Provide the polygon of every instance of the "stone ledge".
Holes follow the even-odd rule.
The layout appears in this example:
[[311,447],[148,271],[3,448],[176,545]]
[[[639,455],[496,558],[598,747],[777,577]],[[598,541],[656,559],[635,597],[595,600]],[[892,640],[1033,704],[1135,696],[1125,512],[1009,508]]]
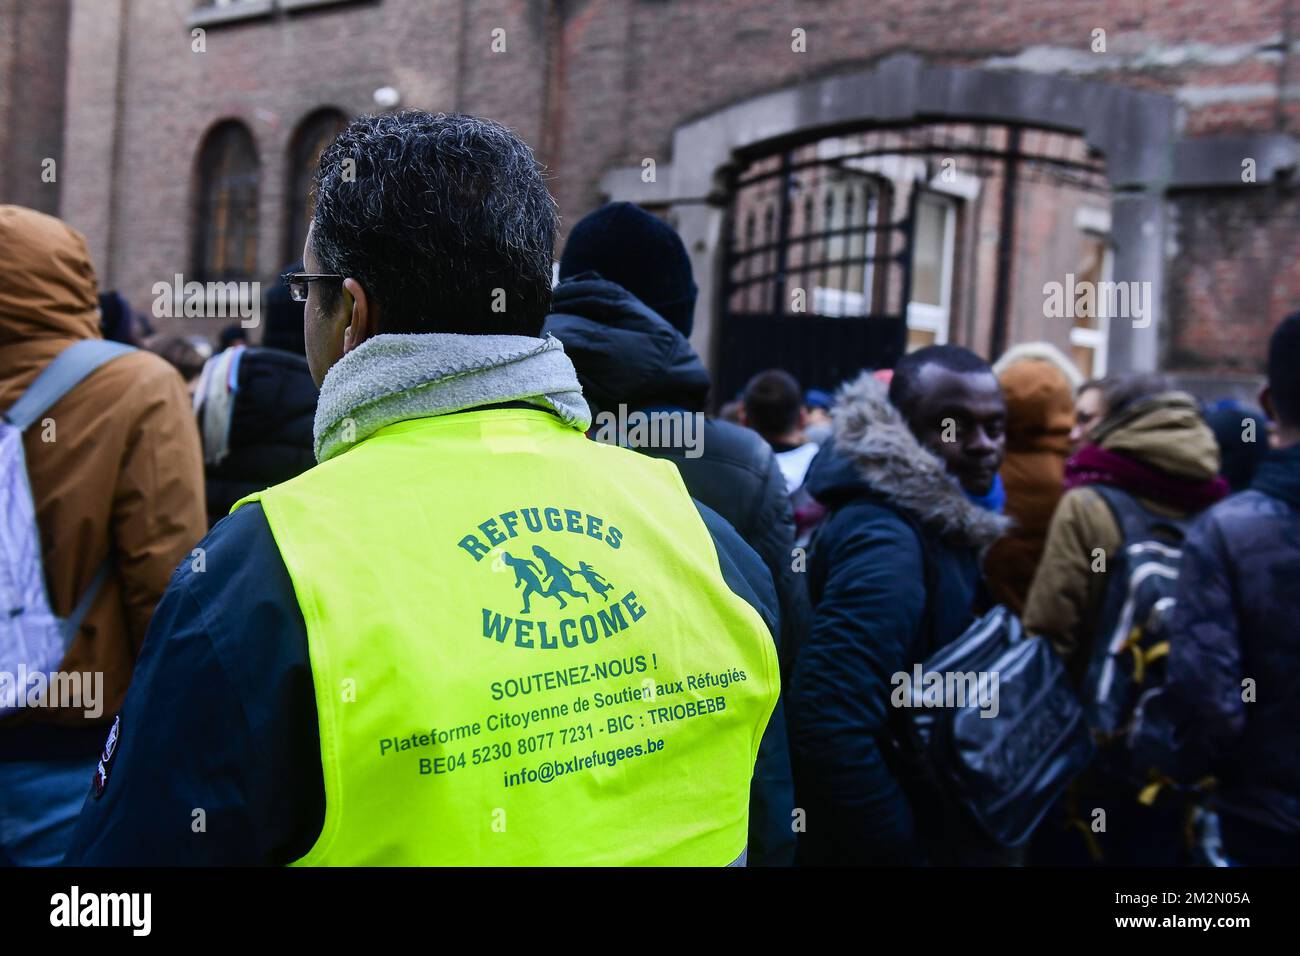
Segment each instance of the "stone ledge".
[[190,13],[186,22],[189,27],[206,27],[268,16],[274,12],[274,0],[240,0],[237,2],[222,6],[206,6],[197,8]]
[[201,6],[192,11],[187,18],[187,26],[192,27],[200,26],[204,27],[244,21],[270,16],[278,10],[290,13],[357,2],[357,0],[238,0],[227,5],[220,6],[210,5]]

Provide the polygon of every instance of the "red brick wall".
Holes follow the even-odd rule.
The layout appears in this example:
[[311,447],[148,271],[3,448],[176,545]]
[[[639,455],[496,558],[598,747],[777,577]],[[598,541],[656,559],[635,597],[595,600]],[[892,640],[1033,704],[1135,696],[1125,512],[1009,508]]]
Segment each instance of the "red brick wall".
[[1300,309],[1300,238],[1300,193],[1283,194],[1270,189],[1246,195],[1234,192],[1201,193],[1177,197],[1171,203],[1176,225],[1176,248],[1170,260],[1168,313],[1176,318],[1169,324],[1166,348],[1170,368],[1222,375],[1252,375],[1262,373],[1268,332],[1283,316]]
[[[935,61],[999,68],[1045,69],[1167,93],[1183,102],[1182,128],[1190,134],[1296,129],[1300,103],[1277,101],[1282,0],[805,0],[572,0],[562,4],[525,0],[376,0],[207,28],[207,53],[192,53],[185,18],[192,0],[131,0],[124,44],[116,20],[117,0],[75,0],[70,43],[64,215],[87,232],[105,280],[146,308],[152,283],[189,269],[194,160],[203,134],[219,119],[237,117],[250,126],[262,160],[259,266],[265,278],[282,266],[287,148],[296,123],[319,106],[334,105],[350,114],[372,110],[371,92],[382,85],[397,86],[406,106],[471,111],[503,121],[521,132],[548,165],[566,226],[600,202],[599,180],[610,169],[651,158],[668,163],[673,131],[683,122],[752,95],[836,71],[861,69],[888,53],[911,49]],[[1280,244],[1283,279],[1250,282],[1235,291],[1256,318],[1249,335],[1258,340],[1295,288],[1295,244],[1282,205],[1255,200],[1236,240],[1247,245]],[[1197,361],[1195,347],[1213,336],[1199,325],[1218,320],[1207,303],[1188,310],[1196,289],[1171,290],[1167,313],[1177,325],[1175,362]],[[1179,253],[1202,261],[1216,252],[1208,230],[1182,231]],[[807,30],[807,53],[791,52],[791,30]],[[1090,52],[1093,29],[1107,30],[1107,53]],[[505,29],[507,52],[491,53],[492,29]],[[1300,82],[1300,62],[1287,51],[1290,83]],[[1235,204],[1245,195],[1231,192],[1221,202]],[[1184,198],[1176,205],[1189,210],[1200,200]],[[1246,282],[1244,269],[1222,281]],[[1197,273],[1175,272],[1177,282]]]
[[[22,0],[0,0],[0,202],[23,205],[56,215],[59,210],[59,184],[63,154],[64,96],[69,12],[69,0],[45,0],[39,4]],[[54,159],[53,182],[47,182],[43,177],[45,159]]]

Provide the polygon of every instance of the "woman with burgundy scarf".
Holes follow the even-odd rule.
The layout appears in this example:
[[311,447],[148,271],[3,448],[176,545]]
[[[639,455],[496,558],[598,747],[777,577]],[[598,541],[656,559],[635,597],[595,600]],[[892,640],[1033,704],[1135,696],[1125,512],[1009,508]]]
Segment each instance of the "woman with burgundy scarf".
[[1104,417],[1065,467],[1065,493],[1053,517],[1041,562],[1028,595],[1023,619],[1026,630],[1051,640],[1077,681],[1081,678],[1091,654],[1091,643],[1106,594],[1107,574],[1092,572],[1095,548],[1114,556],[1124,544],[1119,526],[1106,502],[1091,487],[1105,484],[1131,493],[1145,508],[1160,516],[1182,518],[1199,513],[1228,494],[1228,485],[1219,475],[1219,451],[1213,433],[1203,420],[1197,401],[1189,394],[1171,389],[1167,380],[1154,374],[1107,381],[1103,386]]

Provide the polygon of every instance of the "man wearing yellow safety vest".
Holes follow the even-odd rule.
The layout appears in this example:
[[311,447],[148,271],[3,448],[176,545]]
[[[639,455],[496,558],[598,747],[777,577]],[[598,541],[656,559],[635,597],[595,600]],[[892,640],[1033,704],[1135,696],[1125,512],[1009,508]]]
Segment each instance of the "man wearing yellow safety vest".
[[506,128],[473,117],[408,111],[355,120],[324,152],[315,181],[316,202],[301,273],[286,278],[296,298],[305,298],[307,356],[321,393],[315,424],[316,468],[238,503],[176,572],[152,622],[125,706],[106,741],[67,862],[83,864],[725,865],[744,862],[749,784],[759,742],[778,696],[775,596],[769,572],[726,523],[690,499],[673,464],[585,438],[591,415],[559,341],[537,337],[548,308],[556,215],[531,151]]

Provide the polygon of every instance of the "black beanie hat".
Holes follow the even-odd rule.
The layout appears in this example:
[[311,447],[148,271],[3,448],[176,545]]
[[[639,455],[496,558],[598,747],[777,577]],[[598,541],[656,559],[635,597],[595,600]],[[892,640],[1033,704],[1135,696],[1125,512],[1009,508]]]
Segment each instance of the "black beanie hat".
[[666,222],[630,202],[608,203],[581,219],[569,234],[560,262],[559,273],[561,280],[590,270],[623,287],[660,315],[687,337],[691,335],[697,289],[690,260],[681,238]]
[[[262,346],[292,352],[299,355],[305,355],[304,315],[306,304],[293,301],[287,288],[281,281],[275,281],[264,297],[263,308],[263,329]],[[301,259],[285,268],[286,272],[301,272],[305,268]]]

